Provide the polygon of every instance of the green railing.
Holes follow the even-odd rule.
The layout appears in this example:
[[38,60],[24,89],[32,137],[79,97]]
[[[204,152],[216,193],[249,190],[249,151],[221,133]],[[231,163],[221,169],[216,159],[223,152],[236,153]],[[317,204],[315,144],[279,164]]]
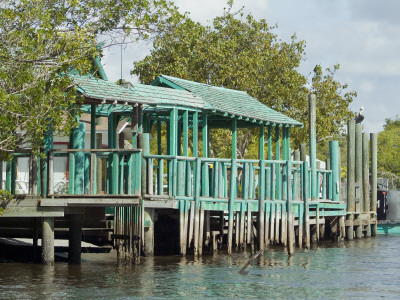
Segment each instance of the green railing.
[[[261,160],[201,158],[161,155],[145,155],[147,170],[147,180],[146,193],[147,197],[160,198],[175,198],[181,200],[194,200],[196,188],[200,191],[199,196],[203,198],[209,198],[217,200],[226,200],[232,197],[230,193],[234,192],[234,199],[257,200],[261,197],[265,200],[287,200],[288,183],[290,185],[291,199],[301,201],[305,182],[309,185],[305,192],[310,198],[311,184],[311,171],[306,172],[308,179],[304,181],[303,162],[298,161],[268,160]],[[332,199],[332,170],[318,170],[317,175],[320,179],[320,198],[327,199]],[[234,189],[230,188],[234,180]],[[261,186],[265,189],[261,192]],[[265,182],[261,185],[261,180]],[[198,167],[200,171],[196,172]]]
[[[66,150],[50,150],[48,160],[48,197],[56,196],[58,197],[71,195],[80,196],[94,196],[98,197],[107,196],[140,196],[141,178],[141,150],[137,149],[70,149]],[[67,158],[68,170],[68,183],[62,188],[57,188],[55,178],[57,160],[61,160],[65,161]]]

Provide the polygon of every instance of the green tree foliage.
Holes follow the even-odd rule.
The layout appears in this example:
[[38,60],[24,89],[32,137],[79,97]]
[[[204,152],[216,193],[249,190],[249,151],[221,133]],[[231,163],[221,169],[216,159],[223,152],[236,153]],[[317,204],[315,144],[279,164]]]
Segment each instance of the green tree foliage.
[[385,119],[384,131],[379,133],[378,140],[378,171],[393,178],[399,184],[400,172],[400,162],[399,158],[400,144],[400,119],[398,116],[393,120],[389,118]]
[[[274,28],[269,26],[265,20],[257,20],[250,14],[246,16],[240,11],[235,13],[226,8],[222,16],[213,19],[213,26],[204,26],[187,18],[176,26],[170,28],[165,34],[161,35],[154,41],[152,53],[140,61],[135,63],[132,73],[138,75],[142,83],[151,83],[157,75],[164,74],[204,83],[245,91],[268,106],[304,123],[305,129],[292,131],[293,146],[297,148],[300,142],[307,140],[307,125],[308,109],[307,94],[314,91],[319,98],[317,103],[318,111],[318,119],[317,136],[322,139],[338,133],[342,122],[353,115],[348,108],[349,104],[356,95],[353,91],[342,94],[348,87],[336,81],[333,77],[339,66],[335,66],[333,70],[327,69],[325,75],[320,66],[316,66],[310,83],[298,70],[301,62],[304,58],[305,41],[298,41],[294,34],[289,42],[285,42],[272,32]],[[248,149],[248,145],[256,140],[255,133],[247,130],[238,137],[242,144],[237,147],[244,150]]]
[[0,153],[12,152],[24,142],[35,150],[42,146],[44,132],[51,121],[54,130],[67,134],[74,121],[73,113],[69,113],[77,99],[73,84],[66,74],[72,70],[85,74],[96,71],[92,62],[100,49],[120,42],[124,43],[154,37],[179,19],[176,8],[164,0],[84,0],[4,0],[0,4]]

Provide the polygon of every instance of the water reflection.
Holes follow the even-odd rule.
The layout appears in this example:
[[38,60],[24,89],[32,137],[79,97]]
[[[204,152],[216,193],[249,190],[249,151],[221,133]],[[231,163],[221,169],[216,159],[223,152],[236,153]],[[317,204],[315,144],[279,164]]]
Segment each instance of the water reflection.
[[400,298],[400,262],[397,257],[400,252],[400,237],[384,237],[357,240],[335,244],[325,243],[312,250],[297,249],[294,256],[288,257],[287,253],[278,247],[271,247],[247,268],[248,276],[240,275],[238,272],[251,256],[250,251],[227,255],[221,252],[216,255],[206,255],[198,259],[189,255],[183,258],[179,256],[148,258],[142,258],[140,266],[118,265],[113,258],[102,257],[99,261],[98,257],[84,260],[81,266],[59,263],[54,266],[46,266],[35,264],[16,264],[6,263],[0,264],[0,299],[51,299],[55,298],[84,299],[151,298],[221,297],[226,298],[345,298],[365,296],[371,298],[383,297]]

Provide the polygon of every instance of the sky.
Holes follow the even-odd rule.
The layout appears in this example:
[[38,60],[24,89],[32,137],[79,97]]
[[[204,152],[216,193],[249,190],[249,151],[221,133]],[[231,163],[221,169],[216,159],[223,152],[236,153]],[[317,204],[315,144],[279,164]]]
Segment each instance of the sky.
[[[236,0],[232,9],[237,10],[244,6],[244,13],[250,13],[257,19],[266,19],[269,25],[278,25],[274,32],[284,41],[289,41],[292,35],[296,33],[298,40],[306,40],[306,49],[305,59],[302,63],[299,70],[303,75],[310,77],[315,64],[320,64],[324,69],[340,63],[340,70],[336,73],[335,78],[342,83],[347,83],[350,90],[354,90],[359,94],[350,106],[353,111],[358,112],[360,107],[364,107],[365,118],[363,123],[365,132],[381,132],[386,118],[396,118],[400,113],[400,93],[397,89],[400,85],[400,1],[394,0],[282,0]],[[181,12],[189,12],[192,19],[206,25],[211,25],[211,20],[215,17],[221,15],[226,4],[226,0],[176,0],[175,3],[179,8]],[[133,62],[140,60],[150,53],[151,44],[142,43],[125,47],[122,52],[122,77],[132,82],[137,82],[137,78],[130,75],[130,71],[133,67]],[[121,47],[112,47],[105,51],[102,62],[109,79],[116,82],[121,76]]]

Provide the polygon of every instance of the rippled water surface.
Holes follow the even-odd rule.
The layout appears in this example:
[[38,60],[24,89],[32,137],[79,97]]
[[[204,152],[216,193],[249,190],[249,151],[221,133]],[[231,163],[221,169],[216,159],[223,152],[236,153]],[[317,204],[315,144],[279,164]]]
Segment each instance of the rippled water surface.
[[114,258],[95,255],[83,256],[84,260],[81,266],[72,266],[65,263],[58,263],[53,267],[34,264],[0,263],[0,299],[130,299],[139,297],[152,298],[185,298],[189,296],[199,298],[326,298],[387,298],[400,299],[400,237],[384,237],[366,239],[320,247],[310,250],[296,250],[295,256],[289,260],[286,253],[280,249],[270,249],[247,269],[248,275],[237,274],[249,257],[249,253],[236,253],[232,255],[219,254],[195,260],[190,256],[183,258],[177,256],[171,257],[143,258],[141,265],[136,267],[118,266]]

